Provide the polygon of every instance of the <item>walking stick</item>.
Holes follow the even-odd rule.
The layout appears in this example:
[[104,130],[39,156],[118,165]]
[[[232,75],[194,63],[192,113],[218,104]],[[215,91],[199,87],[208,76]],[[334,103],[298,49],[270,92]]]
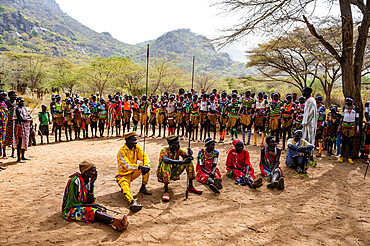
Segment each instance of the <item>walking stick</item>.
[[364,176],[364,180],[366,177],[366,175],[369,167],[370,161],[369,161],[366,168]]
[[[148,77],[149,61],[149,52],[150,46],[148,43],[147,48],[147,61],[146,76],[146,89],[147,101],[148,99]],[[144,126],[144,153],[145,151],[146,143],[145,141],[146,137],[145,130],[146,130]],[[144,105],[144,110],[146,107],[146,105]],[[147,114],[147,109],[145,113]],[[146,123],[147,124],[147,120]],[[145,126],[147,127],[149,126]]]

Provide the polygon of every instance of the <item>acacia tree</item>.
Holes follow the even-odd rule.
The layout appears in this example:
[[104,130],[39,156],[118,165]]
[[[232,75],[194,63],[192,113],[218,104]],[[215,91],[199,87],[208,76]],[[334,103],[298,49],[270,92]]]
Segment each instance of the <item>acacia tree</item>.
[[203,74],[195,77],[195,87],[198,92],[201,93],[209,91],[214,88],[214,87],[216,83],[216,79],[213,75],[209,74]]
[[93,91],[98,91],[100,95],[103,95],[105,89],[110,86],[115,82],[116,76],[116,70],[117,66],[116,60],[119,58],[106,58],[100,57],[102,58],[95,59],[85,66],[83,70],[82,69],[85,82],[89,85]]
[[289,33],[285,36],[268,42],[264,44],[261,44],[250,52],[249,58],[250,60],[247,64],[248,67],[256,67],[260,73],[272,80],[287,83],[301,90],[305,87],[313,85],[317,77],[318,69],[318,64],[319,62],[316,57],[310,56],[308,51],[293,34],[296,32],[292,33]]
[[[344,97],[353,96],[355,100],[355,104],[360,106],[360,126],[362,126],[363,112],[363,107],[361,97],[361,78],[366,45],[368,36],[370,20],[370,0],[340,0],[336,1],[312,0],[273,0],[269,1],[261,0],[222,0],[218,3],[228,12],[242,12],[243,14],[241,21],[230,28],[225,30],[225,34],[216,40],[219,44],[224,45],[246,36],[258,30],[267,31],[281,30],[285,26],[289,26],[293,23],[299,21],[303,21],[310,32],[333,57],[339,63],[341,68],[342,85]],[[339,50],[319,32],[311,22],[316,4],[323,5],[339,2],[339,15],[341,19],[341,47]],[[358,9],[361,16],[357,27],[358,31],[358,35],[356,39],[354,37],[354,16],[358,13],[353,10],[354,8]],[[355,154],[359,153],[360,138],[358,137],[355,142]]]
[[145,68],[139,65],[135,64],[127,57],[125,58],[117,58],[116,61],[117,66],[116,69],[116,79],[119,85],[123,88],[127,89],[130,93],[131,94],[137,96],[141,95],[144,89],[143,81],[142,81],[145,75]]
[[173,91],[176,86],[175,85],[179,80],[183,76],[184,72],[178,68],[174,67],[173,63],[174,59],[165,57],[166,58],[154,58],[150,70],[150,82],[149,87],[153,96],[158,90],[162,93],[169,90]]
[[80,83],[81,76],[80,67],[62,58],[58,58],[53,62],[52,71],[52,76],[54,79],[53,87],[58,87],[67,88],[70,93],[73,93],[73,89],[77,87]]
[[20,79],[24,81],[32,90],[37,89],[42,89],[44,80],[47,76],[47,68],[49,63],[51,59],[43,55],[33,54],[25,54],[21,53],[5,52],[5,54],[13,63],[15,69],[18,74],[19,72]]

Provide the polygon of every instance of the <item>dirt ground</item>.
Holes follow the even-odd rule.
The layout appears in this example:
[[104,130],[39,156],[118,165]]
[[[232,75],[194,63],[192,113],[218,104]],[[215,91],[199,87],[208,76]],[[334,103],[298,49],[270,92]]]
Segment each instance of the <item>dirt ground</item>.
[[[318,166],[309,168],[307,176],[300,176],[286,167],[284,156],[281,165],[284,172],[286,189],[282,191],[266,189],[267,181],[259,190],[251,190],[247,187],[236,186],[225,174],[226,151],[231,147],[230,142],[215,145],[220,154],[219,167],[223,176],[224,188],[220,195],[215,195],[206,187],[195,181],[196,186],[204,190],[203,195],[190,194],[189,199],[185,201],[186,175],[179,181],[171,183],[170,189],[171,202],[165,203],[161,202],[162,186],[156,179],[159,151],[167,142],[163,139],[146,139],[146,150],[151,160],[152,170],[148,187],[154,192],[152,196],[138,195],[138,201],[145,206],[140,212],[134,214],[129,211],[129,206],[114,179],[116,168],[116,157],[118,149],[124,144],[124,139],[115,137],[83,140],[30,147],[26,156],[33,159],[24,163],[16,163],[14,158],[2,159],[0,166],[7,169],[0,172],[0,245],[86,245],[90,244],[103,245],[171,245],[328,245],[370,245],[370,175],[364,180],[365,165],[359,161],[354,165],[346,163],[339,164],[334,157],[317,158]],[[129,216],[130,226],[125,232],[119,233],[109,226],[100,223],[88,224],[65,221],[61,215],[62,198],[68,177],[78,170],[78,164],[84,160],[90,160],[97,164],[98,178],[95,191],[98,203]],[[258,147],[248,146],[256,176],[260,177]],[[140,187],[141,177],[133,182],[132,190],[135,195]],[[197,154],[203,143],[192,143],[193,151]],[[139,144],[143,146],[143,138],[139,138]],[[186,141],[181,141],[183,147],[187,146]]]

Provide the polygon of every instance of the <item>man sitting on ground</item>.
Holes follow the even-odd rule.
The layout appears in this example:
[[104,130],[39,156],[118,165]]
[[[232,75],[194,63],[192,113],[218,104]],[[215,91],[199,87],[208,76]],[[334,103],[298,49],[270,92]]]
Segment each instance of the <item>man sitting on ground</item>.
[[[163,148],[160,153],[157,174],[158,181],[164,183],[164,192],[162,200],[166,202],[170,200],[168,186],[171,180],[179,180],[181,175],[186,168],[187,176],[188,174],[189,183],[187,189],[189,191],[198,194],[202,194],[202,191],[198,189],[193,186],[193,180],[195,179],[195,175],[193,163],[192,150],[188,148],[188,152],[180,148],[179,138],[178,135],[169,135],[167,139],[169,147]],[[184,159],[180,161],[180,155]]]
[[307,142],[306,140],[302,139],[303,134],[301,130],[296,130],[294,133],[294,138],[289,139],[287,143],[288,149],[289,149],[286,160],[286,165],[291,168],[295,168],[298,173],[306,173],[307,165],[308,164],[311,153],[314,146]]
[[227,177],[231,178],[235,180],[235,184],[239,184],[243,186],[248,185],[250,188],[255,189],[262,186],[262,179],[260,178],[254,182],[255,179],[254,174],[254,170],[250,162],[250,158],[248,150],[244,150],[244,143],[239,139],[237,139],[232,142],[235,148],[230,148],[227,152],[227,162],[226,160]]
[[107,214],[95,203],[94,188],[97,177],[97,173],[96,166],[89,162],[85,161],[79,164],[80,173],[76,172],[75,174],[71,175],[66,187],[63,199],[62,212],[63,218],[70,221],[82,221],[88,224],[98,221],[111,225],[119,231],[122,231],[128,227],[128,219],[126,215],[121,219],[117,219]]
[[266,138],[267,145],[261,149],[261,153],[260,168],[262,176],[271,182],[266,186],[269,188],[277,188],[281,190],[284,189],[284,184],[283,173],[279,165],[280,163],[281,149],[277,147],[277,143],[273,135]]
[[[145,152],[143,151],[141,147],[137,145],[136,132],[126,132],[124,136],[126,143],[120,149],[117,155],[117,160],[118,168],[116,174],[116,180],[121,188],[123,193],[131,205],[130,210],[134,212],[137,212],[141,210],[143,206],[137,203],[132,194],[130,188],[131,182],[137,178],[141,175],[143,176],[142,184],[139,192],[148,195],[153,195],[146,187],[149,178],[150,166],[149,159]],[[139,160],[142,163],[138,163]]]
[[219,190],[222,189],[221,179],[221,175],[219,169],[217,168],[219,153],[215,148],[215,141],[211,138],[207,138],[205,141],[205,148],[203,148],[199,151],[198,155],[197,174],[196,179],[200,182],[209,186],[212,191],[216,194],[220,193]]

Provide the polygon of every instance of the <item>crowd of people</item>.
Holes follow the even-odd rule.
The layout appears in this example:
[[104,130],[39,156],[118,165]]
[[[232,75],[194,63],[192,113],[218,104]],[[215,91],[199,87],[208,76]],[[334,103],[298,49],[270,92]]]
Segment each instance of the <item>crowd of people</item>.
[[[202,194],[201,190],[194,187],[193,180],[197,180],[206,185],[217,195],[223,189],[221,174],[218,167],[219,153],[216,149],[216,134],[219,130],[219,143],[224,143],[226,134],[230,135],[233,147],[227,151],[226,168],[226,176],[234,180],[235,184],[257,189],[263,185],[262,178],[256,179],[254,170],[250,162],[249,152],[245,149],[245,145],[250,145],[253,130],[253,146],[260,136],[260,170],[262,177],[268,181],[268,188],[284,189],[284,180],[280,162],[283,151],[287,150],[285,164],[299,173],[305,173],[310,163],[314,166],[313,155],[315,148],[319,157],[327,150],[327,155],[334,155],[333,150],[337,149],[338,162],[344,162],[344,153],[347,153],[348,162],[352,163],[354,139],[360,132],[359,108],[355,106],[353,98],[347,97],[341,114],[337,106],[332,105],[327,113],[322,96],[318,94],[313,98],[311,88],[305,87],[300,97],[296,94],[287,94],[283,99],[279,93],[273,93],[270,97],[262,92],[254,93],[249,90],[241,94],[234,90],[230,95],[224,90],[220,96],[215,88],[210,94],[204,92],[200,95],[194,90],[187,92],[180,88],[178,96],[167,92],[160,96],[149,96],[144,95],[140,98],[118,93],[105,99],[96,93],[89,98],[83,98],[67,93],[63,99],[60,95],[52,96],[49,113],[47,105],[42,105],[38,114],[39,124],[38,132],[43,143],[44,136],[49,144],[49,135],[54,134],[56,142],[62,141],[62,130],[65,130],[65,139],[69,141],[92,137],[103,137],[106,129],[108,135],[121,136],[121,130],[126,142],[119,150],[117,156],[117,170],[115,178],[124,195],[130,204],[130,210],[136,212],[144,207],[135,200],[131,192],[131,182],[142,175],[142,184],[139,192],[148,195],[153,194],[147,188],[151,168],[148,156],[137,143],[138,124],[140,124],[140,137],[161,137],[168,139],[168,146],[160,151],[158,163],[157,178],[164,186],[162,200],[167,203],[170,199],[169,188],[170,180],[178,180],[186,169],[188,182],[187,192]],[[88,223],[100,221],[113,225],[120,232],[129,226],[127,216],[117,219],[105,213],[103,207],[97,204],[93,193],[97,174],[96,166],[89,162],[81,162],[80,171],[71,176],[66,187],[63,203],[63,218],[73,221],[84,221]],[[33,129],[33,119],[25,107],[25,100],[14,91],[7,92],[0,90],[0,154],[6,158],[6,147],[12,146],[12,158],[17,150],[17,162],[24,162],[29,159],[25,156]],[[369,161],[370,129],[370,102],[365,102],[365,119],[363,129],[365,140],[364,154],[367,162]],[[198,154],[195,168],[193,164],[193,152],[190,148],[186,149],[180,148],[180,137],[192,141],[204,141],[204,146]],[[148,136],[150,127],[152,134]],[[281,140],[281,148],[277,147]],[[242,138],[237,137],[241,132]]]
[[[325,147],[329,155],[333,155],[333,149],[337,148],[337,154],[344,153],[348,147],[348,162],[352,163],[354,137],[359,134],[359,110],[354,104],[353,98],[346,98],[342,115],[336,106],[331,106],[328,115],[320,94],[313,99],[312,89],[307,87],[302,90],[302,96],[298,98],[296,94],[287,94],[283,101],[278,93],[272,95],[269,103],[266,94],[260,91],[255,99],[255,94],[248,91],[240,97],[236,90],[230,95],[223,91],[220,97],[215,89],[210,95],[203,92],[199,99],[196,92],[180,90],[178,95],[166,93],[160,97],[148,97],[144,95],[140,98],[117,94],[113,97],[109,96],[107,102],[95,95],[88,99],[78,100],[65,99],[65,107],[58,96],[54,103],[61,105],[52,110],[52,118],[57,111],[61,114],[71,104],[71,114],[81,103],[82,113],[81,127],[84,137],[88,137],[88,125],[91,124],[92,137],[97,137],[96,126],[92,122],[99,122],[100,137],[104,135],[104,124],[108,126],[108,135],[115,128],[117,137],[121,135],[121,122],[125,143],[118,151],[115,179],[130,205],[130,211],[139,212],[143,206],[137,202],[131,192],[131,182],[142,175],[142,183],[139,192],[149,196],[153,194],[147,188],[151,167],[149,158],[143,149],[138,145],[136,132],[140,123],[140,135],[148,136],[148,129],[150,125],[154,137],[157,123],[159,127],[159,137],[165,137],[167,126],[168,130],[167,138],[168,146],[160,151],[156,174],[158,181],[164,184],[162,200],[167,203],[170,199],[169,186],[171,181],[180,179],[181,174],[186,170],[188,182],[187,192],[200,194],[204,192],[194,186],[194,179],[206,185],[217,195],[223,187],[221,175],[218,165],[220,153],[216,149],[216,129],[219,128],[221,144],[225,139],[226,130],[230,133],[233,147],[227,151],[226,168],[226,177],[233,179],[235,184],[257,189],[263,185],[262,178],[256,179],[254,170],[250,162],[250,154],[244,147],[250,143],[253,126],[254,130],[254,145],[257,145],[257,137],[261,136],[260,164],[259,164],[261,176],[268,181],[267,188],[284,190],[284,180],[280,162],[283,151],[287,147],[286,165],[300,173],[306,173],[309,163],[313,161],[313,154],[315,146],[319,148],[317,156],[321,156]],[[121,232],[128,226],[127,217],[117,219],[105,214],[101,206],[96,204],[93,193],[97,174],[96,166],[92,163],[84,162],[80,164],[80,172],[72,175],[67,185],[63,202],[63,217],[72,221],[84,221],[88,223],[95,221],[101,221],[111,225]],[[191,140],[204,141],[204,147],[200,150],[196,159],[196,168],[193,164],[193,152],[190,148],[184,149],[180,147],[180,136]],[[364,130],[366,134],[365,153],[368,162],[370,134],[370,104],[368,101],[365,105],[365,123]],[[65,119],[55,126],[55,134],[61,130],[62,123],[66,126],[68,119],[64,113]],[[70,125],[74,127],[78,138],[77,126],[73,118]],[[282,139],[282,148],[278,148],[279,139]],[[243,138],[239,139],[238,134],[241,130]],[[343,162],[343,155],[340,155],[339,162]],[[129,127],[132,119],[134,128]],[[213,138],[209,137],[213,132]]]

